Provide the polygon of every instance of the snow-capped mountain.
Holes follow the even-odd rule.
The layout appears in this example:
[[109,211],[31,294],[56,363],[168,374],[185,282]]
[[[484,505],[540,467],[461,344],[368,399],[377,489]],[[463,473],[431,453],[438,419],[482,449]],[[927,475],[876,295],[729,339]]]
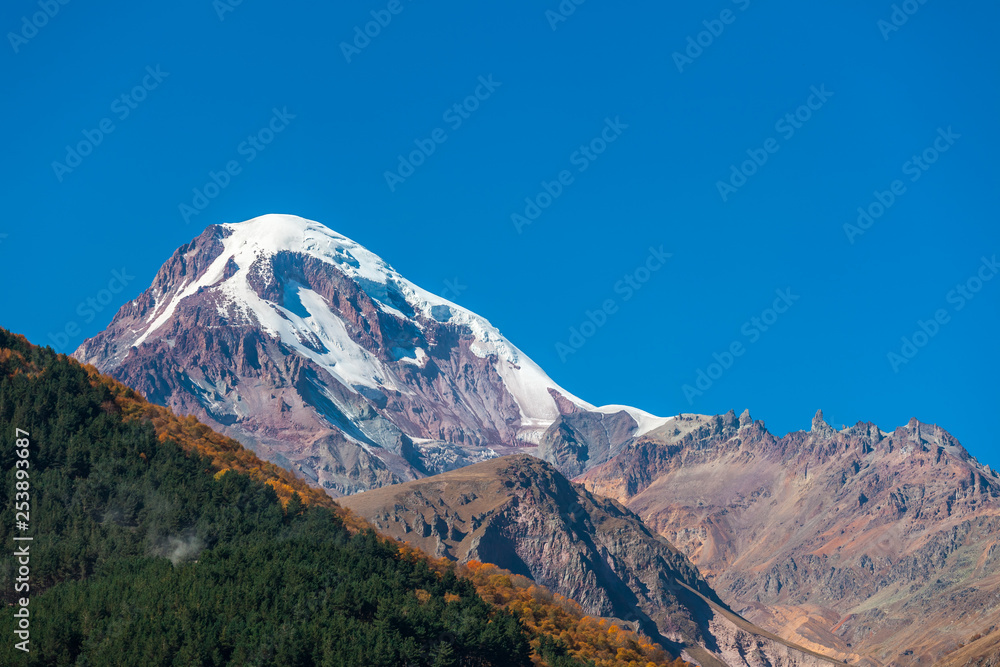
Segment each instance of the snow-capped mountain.
[[627,439],[647,432],[669,421],[626,406],[595,407],[564,390],[484,318],[415,285],[365,247],[315,222],[289,215],[267,215],[237,224],[213,225],[192,242],[178,249],[159,271],[150,288],[119,311],[106,331],[83,343],[74,355],[138,389],[150,400],[196,416],[250,445],[265,457],[299,471],[336,495],[419,477],[519,450],[542,456],[575,473],[607,459]]

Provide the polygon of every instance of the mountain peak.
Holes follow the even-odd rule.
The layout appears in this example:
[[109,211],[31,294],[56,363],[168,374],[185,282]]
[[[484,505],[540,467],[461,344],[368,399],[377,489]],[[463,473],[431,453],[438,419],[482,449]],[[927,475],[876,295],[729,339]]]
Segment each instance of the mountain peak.
[[226,231],[226,249],[232,256],[252,260],[263,254],[275,254],[283,251],[301,253],[334,265],[355,278],[364,278],[382,285],[401,276],[381,258],[360,244],[338,233],[318,222],[293,215],[279,214],[268,214],[237,223],[225,223],[217,226]]
[[834,432],[834,429],[825,421],[824,414],[822,409],[818,409],[813,418],[811,424],[811,431],[817,434],[828,435]]
[[268,214],[242,222],[211,225],[193,241],[177,249],[142,295],[122,307],[106,331],[84,342],[73,356],[131,384],[152,401],[198,417],[286,463],[317,484],[342,494],[435,473],[525,448],[537,450],[546,432],[560,423],[576,448],[611,430],[615,441],[599,443],[609,449],[670,421],[627,406],[593,406],[564,390],[485,318],[412,283],[371,250],[315,221],[294,215]]

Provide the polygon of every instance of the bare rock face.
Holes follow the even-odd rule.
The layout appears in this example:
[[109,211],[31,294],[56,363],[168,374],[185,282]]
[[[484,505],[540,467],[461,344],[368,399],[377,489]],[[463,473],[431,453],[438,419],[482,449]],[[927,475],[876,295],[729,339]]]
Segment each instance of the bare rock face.
[[614,498],[636,512],[649,526],[688,555],[723,598],[748,619],[795,643],[862,664],[932,665],[993,624],[1000,627],[1000,477],[975,461],[951,435],[938,427],[913,420],[889,434],[867,422],[836,432],[818,412],[809,431],[773,437],[761,422],[731,413],[720,416],[681,415],[665,426],[627,443],[615,457],[577,478],[592,492]]
[[[605,414],[562,389],[486,320],[409,282],[367,249],[319,224],[291,216],[270,215],[238,224],[214,225],[173,254],[144,293],[121,308],[106,331],[84,342],[73,355],[139,390],[148,400],[196,417],[250,447],[265,458],[297,472],[335,496],[418,478],[517,451],[537,451],[541,438],[566,417],[577,449],[591,447],[590,461],[604,460],[608,452],[639,431],[637,422],[625,412]],[[578,457],[564,456],[568,469],[583,471]]]
[[728,609],[688,560],[667,541],[648,530],[637,517],[616,502],[593,495],[569,481],[547,463],[527,455],[513,455],[432,477],[354,495],[339,501],[374,524],[379,530],[435,554],[460,561],[477,560],[494,564],[530,578],[578,602],[591,614],[622,619],[664,644],[669,649],[703,665],[806,665],[834,663],[761,631]]
[[575,476],[609,459],[621,445],[628,441],[639,425],[625,410],[610,414],[588,411],[577,411],[570,414],[561,415],[543,434],[536,455],[552,463],[566,475]]

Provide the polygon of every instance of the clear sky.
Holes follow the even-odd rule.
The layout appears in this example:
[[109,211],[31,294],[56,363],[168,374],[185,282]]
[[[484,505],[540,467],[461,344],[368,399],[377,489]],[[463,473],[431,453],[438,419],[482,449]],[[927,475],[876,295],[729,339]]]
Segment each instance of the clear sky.
[[808,426],[817,407],[836,425],[867,420],[889,430],[913,417],[950,429],[980,460],[998,466],[1000,276],[988,265],[1000,251],[997,217],[1000,6],[966,0],[802,2],[772,1],[476,3],[370,0],[331,3],[206,0],[161,3],[13,0],[0,9],[3,111],[0,325],[68,351],[107,325],[117,308],[146,288],[164,259],[208,225],[274,212],[311,217],[366,245],[415,282],[486,316],[565,387],[591,403],[629,403],[655,413],[750,411],[778,434]]

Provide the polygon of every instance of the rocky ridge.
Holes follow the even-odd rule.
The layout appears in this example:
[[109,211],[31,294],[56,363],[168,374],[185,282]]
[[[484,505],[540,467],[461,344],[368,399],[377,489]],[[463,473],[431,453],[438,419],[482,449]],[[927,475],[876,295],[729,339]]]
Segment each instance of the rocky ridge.
[[747,618],[789,640],[862,664],[933,664],[975,633],[1000,621],[1000,543],[1000,478],[990,468],[980,465],[948,432],[915,420],[889,433],[868,422],[837,431],[817,412],[810,430],[776,437],[746,412],[739,417],[732,412],[722,416],[686,415],[627,444],[617,456],[577,478],[591,492],[617,499],[692,559],[721,597]]
[[795,646],[761,630],[729,610],[686,557],[665,540],[649,531],[636,516],[614,501],[587,493],[581,486],[572,484],[549,464],[528,455],[511,455],[428,478],[349,496],[338,501],[374,524],[379,530],[431,553],[463,562],[474,560],[489,562],[522,575],[580,603],[589,614],[622,620],[690,660],[706,666],[829,665],[836,662]]

